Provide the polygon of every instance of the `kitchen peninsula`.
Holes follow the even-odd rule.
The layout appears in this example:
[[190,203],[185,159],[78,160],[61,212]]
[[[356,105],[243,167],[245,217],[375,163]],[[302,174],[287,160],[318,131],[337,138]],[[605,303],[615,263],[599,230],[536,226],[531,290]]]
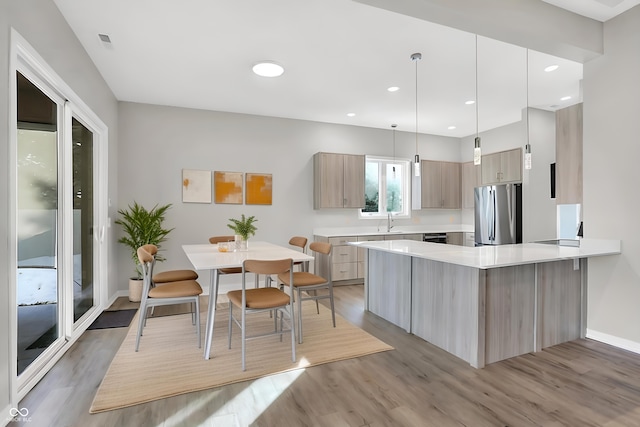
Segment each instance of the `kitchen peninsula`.
[[366,250],[349,245],[354,242],[395,240],[402,240],[429,241],[461,245],[467,244],[474,246],[474,226],[457,224],[443,225],[429,225],[394,227],[390,217],[385,225],[380,223],[378,227],[362,227],[324,228],[314,229],[314,241],[332,243],[332,265],[328,264],[326,259],[316,258],[318,270],[321,275],[331,274],[334,285],[351,284],[362,284],[364,280],[364,259]]
[[587,260],[592,257],[621,254],[620,240],[582,239],[577,247],[558,244],[531,243],[496,246],[470,247],[438,244],[405,240],[393,240],[349,243],[368,251],[365,257],[365,309],[370,311],[479,368],[491,363],[531,352],[540,351],[546,347],[584,337],[586,329]]

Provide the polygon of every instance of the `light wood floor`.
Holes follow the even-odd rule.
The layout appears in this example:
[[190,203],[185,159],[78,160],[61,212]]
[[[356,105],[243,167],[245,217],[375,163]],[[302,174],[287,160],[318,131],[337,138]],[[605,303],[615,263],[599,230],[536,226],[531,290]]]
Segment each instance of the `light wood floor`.
[[[19,405],[30,410],[31,426],[247,426],[455,426],[640,426],[640,356],[590,340],[579,340],[491,365],[479,370],[363,310],[363,286],[336,287],[336,308],[342,316],[393,346],[395,350],[314,367],[302,371],[175,397],[120,410],[91,415],[88,411],[97,387],[126,333],[126,328],[88,331]],[[215,357],[210,364],[215,370]]]

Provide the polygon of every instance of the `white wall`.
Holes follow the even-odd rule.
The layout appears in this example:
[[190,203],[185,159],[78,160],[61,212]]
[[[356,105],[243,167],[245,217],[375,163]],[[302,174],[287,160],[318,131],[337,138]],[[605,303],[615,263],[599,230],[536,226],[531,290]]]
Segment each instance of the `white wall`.
[[583,149],[584,171],[584,237],[622,239],[622,255],[589,260],[588,327],[590,336],[640,352],[640,253],[640,202],[638,186],[640,179],[638,163],[640,156],[640,87],[638,80],[640,73],[640,5],[605,23],[604,30],[606,54],[585,64],[584,71],[584,144]]
[[[10,358],[11,338],[9,318],[10,308],[16,302],[9,299],[9,290],[7,285],[13,272],[9,271],[9,255],[10,241],[7,233],[9,222],[8,200],[9,194],[8,173],[11,160],[8,155],[9,132],[14,126],[9,123],[8,100],[10,40],[11,26],[17,30],[48,64],[101,119],[110,128],[109,156],[115,160],[117,153],[117,104],[113,95],[55,5],[51,0],[0,1],[0,100],[0,128],[2,132],[0,139],[0,172],[2,176],[0,188],[0,220],[3,224],[0,228],[0,270],[2,276],[0,290],[0,340],[3,344],[0,348],[0,425],[4,423],[9,405],[17,405],[18,402],[10,402],[16,390],[10,390],[10,378],[16,374],[10,371],[11,364]],[[117,173],[115,161],[111,163],[109,192],[114,201],[117,196]],[[114,276],[115,263],[111,263],[110,276]],[[111,287],[110,294],[115,293],[115,287]],[[115,250],[115,244],[111,244],[111,250]],[[113,260],[113,251],[110,256]]]
[[[312,239],[313,229],[319,227],[376,226],[377,220],[359,220],[357,210],[330,209],[313,210],[313,154],[320,151],[385,156],[393,156],[393,136],[391,128],[386,130],[257,116],[130,103],[119,103],[120,119],[119,137],[120,149],[118,160],[119,188],[118,206],[125,207],[135,200],[149,209],[156,204],[174,204],[167,214],[167,227],[175,227],[164,247],[167,260],[159,269],[185,267],[189,265],[180,245],[190,243],[206,243],[209,236],[232,233],[227,227],[228,219],[243,214],[256,216],[258,230],[254,238],[286,245],[292,235],[302,235]],[[219,171],[273,173],[273,204],[269,206],[181,203],[181,172],[183,168]],[[422,159],[459,161],[459,139],[420,134],[419,153]],[[419,213],[411,220],[396,221],[396,225],[461,223],[459,211],[426,210]],[[396,130],[396,158],[413,158],[415,151],[415,134]],[[132,268],[123,246],[119,245],[119,287],[124,290]],[[202,283],[208,285],[208,278],[203,278]]]

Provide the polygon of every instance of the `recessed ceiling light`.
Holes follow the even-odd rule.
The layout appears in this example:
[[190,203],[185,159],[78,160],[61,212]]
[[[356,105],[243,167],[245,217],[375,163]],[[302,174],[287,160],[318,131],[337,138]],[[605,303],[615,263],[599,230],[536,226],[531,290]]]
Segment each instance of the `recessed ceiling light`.
[[399,87],[395,86],[393,86],[386,89],[390,92],[395,92],[399,90]]
[[350,117],[354,117],[356,114],[352,112],[346,114],[348,115],[346,116]]
[[475,101],[473,100],[469,100],[464,103],[467,105],[471,105],[475,104]]
[[448,130],[452,130],[456,129],[456,126],[448,126],[447,130],[448,128]]
[[551,66],[547,66],[544,70],[546,72],[550,72],[554,71],[560,67],[557,65],[549,65]]
[[573,97],[569,96],[565,96],[559,99],[562,101],[565,101],[570,99]]
[[262,61],[254,65],[252,69],[254,73],[260,76],[265,77],[277,77],[283,74],[284,68],[279,64],[275,62],[271,61]]

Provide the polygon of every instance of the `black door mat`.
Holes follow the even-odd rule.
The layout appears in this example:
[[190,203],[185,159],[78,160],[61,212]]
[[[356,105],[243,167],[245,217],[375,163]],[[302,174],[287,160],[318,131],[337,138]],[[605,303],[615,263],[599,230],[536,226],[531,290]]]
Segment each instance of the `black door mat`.
[[123,309],[125,310],[106,311],[102,312],[98,317],[87,329],[91,330],[113,328],[128,327],[138,309]]

